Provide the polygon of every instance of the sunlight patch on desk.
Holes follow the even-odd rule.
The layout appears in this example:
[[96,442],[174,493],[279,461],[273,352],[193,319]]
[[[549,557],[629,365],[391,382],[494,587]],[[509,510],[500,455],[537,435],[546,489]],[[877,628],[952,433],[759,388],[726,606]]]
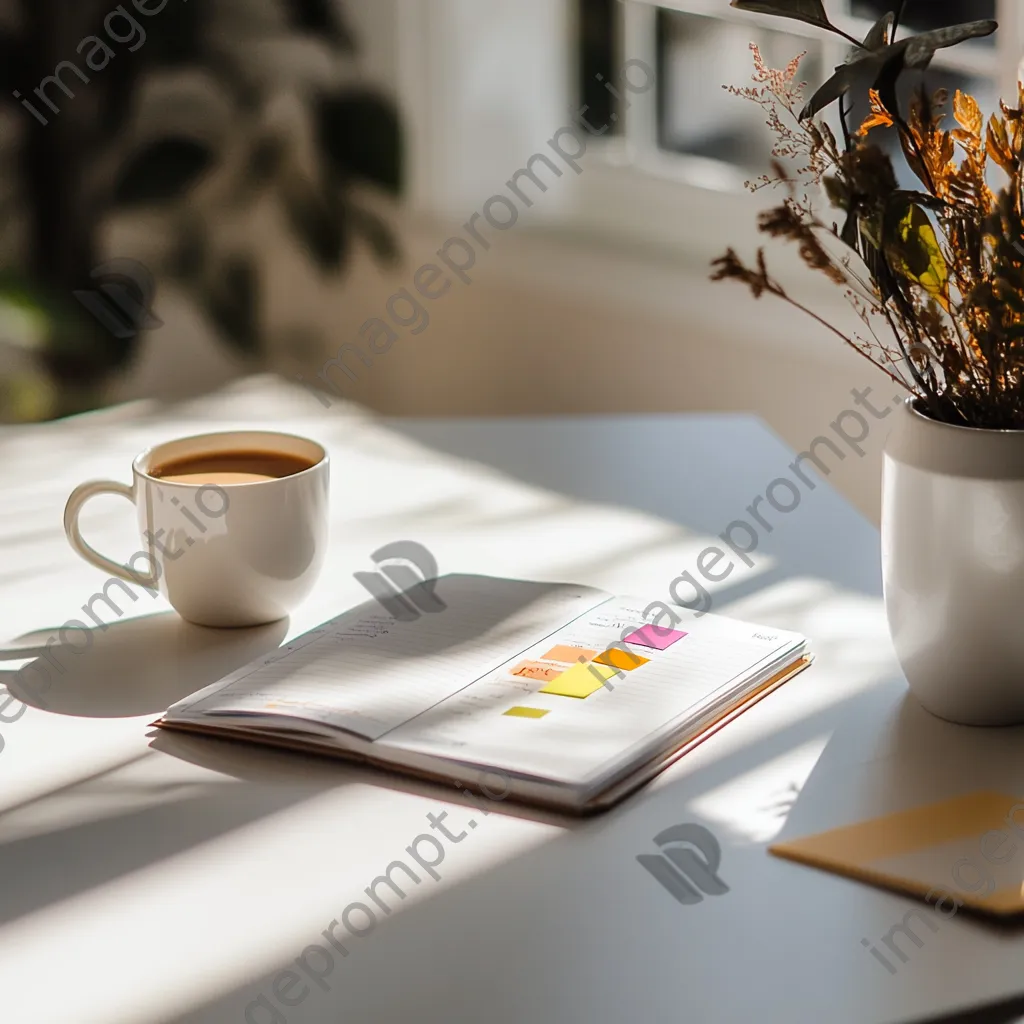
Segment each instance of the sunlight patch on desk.
[[85,780],[107,772],[120,770],[125,764],[149,753],[148,745],[140,734],[140,719],[95,719],[86,721],[29,707],[25,714],[13,723],[0,726],[4,742],[0,757],[0,836],[10,810],[32,801],[42,801],[55,791],[76,786]]
[[818,577],[802,576],[783,580],[719,609],[724,614],[754,621],[768,621],[775,625],[801,632],[815,642],[819,638],[839,639],[845,637],[858,637],[862,647],[877,640],[884,649],[882,660],[894,663],[882,599],[847,590]]
[[831,734],[822,734],[729,780],[724,784],[706,792],[690,802],[691,808],[707,821],[741,839],[756,843],[768,842],[781,832],[791,807],[829,741]]

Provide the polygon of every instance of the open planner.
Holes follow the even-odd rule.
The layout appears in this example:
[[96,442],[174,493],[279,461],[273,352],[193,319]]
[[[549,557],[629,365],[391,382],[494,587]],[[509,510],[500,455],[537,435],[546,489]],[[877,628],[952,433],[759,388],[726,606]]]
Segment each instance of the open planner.
[[644,617],[652,602],[574,585],[530,582],[469,575],[447,575],[431,582],[435,610],[412,621],[397,621],[374,601],[342,614],[172,706],[155,724],[354,758],[405,773],[506,793],[513,798],[581,814],[607,807],[641,785],[685,751],[810,663],[803,636],[672,606],[673,624],[660,601],[661,616]]

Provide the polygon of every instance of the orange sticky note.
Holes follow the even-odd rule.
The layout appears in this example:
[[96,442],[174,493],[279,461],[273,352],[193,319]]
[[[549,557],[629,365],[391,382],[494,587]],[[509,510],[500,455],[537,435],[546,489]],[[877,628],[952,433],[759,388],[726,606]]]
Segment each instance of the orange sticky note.
[[549,682],[565,671],[564,665],[553,665],[535,661],[521,661],[509,671],[511,675],[538,681]]
[[581,657],[588,661],[594,658],[596,651],[567,645],[556,645],[540,657],[544,659],[572,664],[578,662]]
[[627,672],[648,663],[650,659],[616,648],[609,648],[603,652],[595,659],[596,663],[610,666]]

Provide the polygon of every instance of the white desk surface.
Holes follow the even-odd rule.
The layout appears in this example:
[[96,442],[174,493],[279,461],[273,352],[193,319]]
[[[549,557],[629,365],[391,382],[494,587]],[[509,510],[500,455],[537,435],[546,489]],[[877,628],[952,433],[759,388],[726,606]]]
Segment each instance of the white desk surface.
[[[961,914],[929,932],[892,976],[867,953],[916,903],[771,857],[765,844],[984,787],[1024,792],[1024,734],[1019,730],[966,730],[933,719],[908,698],[890,647],[879,598],[878,534],[824,482],[764,538],[755,569],[734,574],[715,594],[717,609],[803,632],[812,638],[818,662],[616,810],[580,823],[499,806],[445,856],[438,881],[424,879],[365,938],[353,938],[326,981],[290,1008],[273,998],[273,981],[385,869],[442,810],[455,833],[476,812],[452,789],[407,783],[318,759],[157,732],[147,725],[167,704],[365,596],[351,575],[386,541],[414,538],[435,552],[441,569],[579,582],[656,597],[792,460],[784,446],[751,417],[691,416],[387,423],[404,437],[341,403],[326,411],[307,393],[257,378],[200,401],[164,410],[140,404],[40,428],[0,430],[0,600],[5,638],[45,642],[105,581],[67,546],[60,527],[63,502],[74,483],[98,476],[129,480],[131,456],[148,444],[178,434],[258,424],[309,434],[327,443],[332,455],[333,540],[318,591],[289,622],[237,633],[189,627],[145,593],[79,657],[66,652],[46,704],[0,729],[0,1019],[15,1024],[224,1024],[243,1021],[250,1001],[265,994],[281,1016],[251,1010],[250,1023],[612,1024],[681,1021],[714,1024],[876,1024],[923,1019],[1024,993],[1024,930],[999,930]],[[712,829],[722,845],[721,875],[731,891],[693,906],[678,905],[636,862],[660,829],[691,820]],[[126,556],[136,549],[131,508],[113,497],[82,520],[96,547]],[[0,665],[0,682],[10,683],[20,661]]]

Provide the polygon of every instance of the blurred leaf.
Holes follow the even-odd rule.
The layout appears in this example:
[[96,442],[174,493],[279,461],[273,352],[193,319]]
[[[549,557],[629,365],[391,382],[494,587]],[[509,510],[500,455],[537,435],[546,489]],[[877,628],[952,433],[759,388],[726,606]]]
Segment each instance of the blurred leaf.
[[213,154],[207,147],[192,139],[178,137],[164,139],[150,145],[134,156],[123,170],[115,186],[114,195],[116,204],[123,206],[165,202],[179,197],[208,169],[213,160]]
[[245,174],[245,187],[258,189],[267,185],[279,172],[285,155],[285,146],[282,140],[275,137],[269,136],[258,139],[250,152]]
[[323,35],[350,52],[355,49],[354,39],[341,18],[337,3],[333,0],[286,0],[290,23],[301,30]]
[[895,12],[888,12],[879,19],[868,33],[863,42],[864,48],[868,50],[878,50],[889,43],[891,38],[890,33],[895,17]]
[[328,185],[323,191],[306,179],[295,174],[286,177],[282,183],[281,196],[286,215],[302,246],[323,269],[335,269],[340,264],[347,240],[348,230],[345,207],[336,189]]
[[834,74],[816,91],[799,114],[800,120],[805,120],[813,116],[851,90],[857,80],[858,76],[864,74],[866,61],[860,60],[836,67]]
[[352,203],[348,209],[353,231],[363,237],[370,245],[378,259],[387,263],[398,262],[401,252],[390,225],[374,213]]
[[316,127],[319,146],[337,175],[344,177],[351,175],[371,181],[397,194],[401,188],[402,168],[401,128],[395,107],[377,94],[365,92],[352,95],[320,97],[316,111]]
[[124,364],[133,350],[133,339],[115,337],[105,330],[93,317],[86,315],[69,293],[54,291],[51,286],[10,273],[5,273],[0,276],[0,340],[33,350],[52,376],[64,385],[75,382],[88,390],[95,381]]
[[73,289],[71,294],[93,317],[102,326],[117,339],[134,339],[141,331],[155,329],[163,324],[151,311],[155,288],[153,276],[147,267],[135,260],[121,257],[103,262],[90,272],[90,287]]
[[906,43],[906,67],[921,69],[926,68],[934,56],[936,50],[950,47],[971,38],[985,37],[996,31],[998,24],[995,20],[981,20],[926,32],[893,45],[900,46]]
[[196,284],[202,277],[206,265],[208,245],[204,220],[193,211],[186,210],[174,225],[174,237],[166,264],[166,273],[184,284]]
[[[98,95],[99,119],[103,133],[107,139],[114,139],[128,121],[138,94],[140,80],[150,69],[202,63],[203,57],[203,12],[209,5],[171,1],[160,11],[152,30],[147,30],[145,45],[126,59],[113,61],[90,87]],[[101,11],[92,32],[101,40],[105,35]],[[149,20],[143,17],[142,25]]]
[[850,90],[861,77],[871,76],[870,84],[878,91],[885,106],[891,113],[898,113],[895,90],[897,79],[904,68],[925,69],[929,65],[937,50],[955,45],[968,39],[990,35],[998,26],[997,21],[985,20],[936,30],[902,40],[877,49],[860,51],[854,54],[849,62],[836,68],[835,74],[821,86],[806,105],[800,115],[801,121],[815,115]]
[[118,336],[108,330],[92,316],[78,308],[66,313],[61,309],[54,317],[42,356],[43,362],[53,377],[60,383],[62,392],[74,391],[84,394],[114,371],[124,366],[136,351],[139,335]]
[[37,422],[52,418],[58,411],[58,393],[53,381],[43,372],[29,370],[5,378],[0,385],[0,414],[4,422],[24,423]]
[[275,34],[255,39],[243,34],[225,39],[218,49],[226,77],[230,79],[237,96],[250,97],[258,104],[269,94],[293,89],[304,98],[335,87],[339,73],[340,61],[337,48],[322,35],[293,33]]
[[735,9],[796,20],[823,28],[834,29],[825,12],[822,0],[732,0],[731,5]]
[[247,256],[235,255],[226,259],[221,265],[218,273],[207,289],[205,307],[210,318],[229,343],[248,356],[259,351],[260,343],[258,319],[259,277],[254,261]]
[[18,348],[37,349],[45,343],[51,324],[51,314],[42,292],[34,288],[27,282],[9,275],[0,276],[0,344],[11,345]]

